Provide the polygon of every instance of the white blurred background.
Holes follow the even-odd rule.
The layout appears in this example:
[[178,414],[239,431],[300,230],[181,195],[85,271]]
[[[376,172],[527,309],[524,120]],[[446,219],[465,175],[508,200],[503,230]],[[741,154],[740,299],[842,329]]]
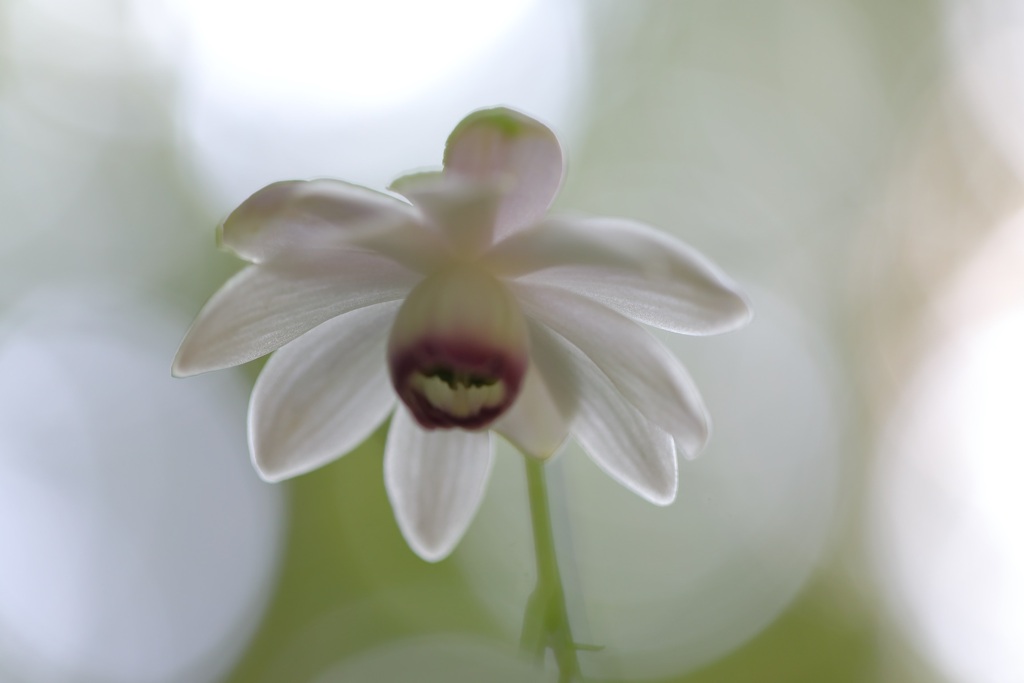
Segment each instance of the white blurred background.
[[335,464],[283,486],[262,484],[249,465],[243,420],[255,366],[185,381],[169,378],[170,359],[194,312],[240,264],[214,247],[214,226],[241,200],[271,180],[331,176],[379,188],[406,170],[437,166],[449,129],[471,109],[503,103],[526,111],[555,127],[569,151],[569,177],[557,207],[648,221],[695,245],[736,277],[752,295],[757,316],[750,327],[721,338],[664,338],[695,375],[716,425],[705,456],[681,467],[680,498],[671,508],[652,508],[609,482],[576,448],[565,453],[555,470],[556,522],[576,636],[604,649],[580,654],[585,672],[598,681],[1016,683],[1024,680],[1024,430],[1024,5],[1017,0],[508,0],[496,4],[466,0],[0,0],[0,681],[97,683],[549,680],[515,656],[532,563],[524,481],[514,452],[501,451],[482,511],[453,557],[437,566],[417,560],[399,537],[381,484],[381,434]]

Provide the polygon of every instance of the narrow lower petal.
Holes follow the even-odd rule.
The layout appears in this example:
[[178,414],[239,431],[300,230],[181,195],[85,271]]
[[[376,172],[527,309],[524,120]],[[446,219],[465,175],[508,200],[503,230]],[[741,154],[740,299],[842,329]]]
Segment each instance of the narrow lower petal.
[[544,216],[561,187],[565,170],[562,148],[555,134],[546,126],[526,115],[508,108],[495,108],[473,112],[458,124],[448,139],[444,155],[444,168],[446,173],[478,182],[495,182],[506,184],[508,188],[498,212],[495,230],[498,239],[537,222]]
[[751,318],[751,310],[737,286],[713,263],[688,245],[646,225],[621,219],[605,218],[550,218],[536,228],[516,234],[493,248],[484,258],[485,263],[502,275],[556,286],[587,296],[639,322],[679,333],[699,335],[717,334],[743,326]]
[[256,469],[265,480],[275,482],[310,471],[347,453],[365,440],[393,409],[396,399],[388,378],[384,356],[386,338],[399,306],[397,301],[368,306],[334,318],[285,346],[271,357],[255,383],[249,406],[249,437],[251,453]]
[[678,359],[646,330],[614,311],[585,297],[554,287],[519,282],[512,286],[527,314],[552,329],[596,365],[621,395],[651,422],[672,435],[678,448],[689,458],[697,457],[710,436],[710,421],[697,387]]
[[172,373],[177,376],[187,376],[241,364],[271,352],[325,321],[343,313],[373,304],[404,298],[419,279],[419,275],[383,257],[365,253],[343,251],[305,255],[301,258],[278,258],[264,264],[251,266],[237,274],[216,293],[202,309],[183,340],[172,366]]
[[569,435],[570,425],[554,398],[550,389],[535,365],[531,365],[527,371],[519,397],[507,412],[492,425],[492,429],[503,436],[524,454],[539,459],[547,459],[555,455],[563,446]]
[[252,263],[262,263],[282,255],[356,246],[373,249],[415,270],[427,271],[441,255],[439,243],[421,228],[417,212],[408,204],[392,196],[338,180],[319,179],[307,181],[285,181],[272,184],[256,192],[231,213],[219,229],[220,244]]
[[458,429],[425,431],[419,427],[405,408],[399,405],[392,420],[385,451],[384,464],[385,486],[400,529],[413,551],[427,561],[436,562],[448,556],[466,531],[482,500],[493,459],[490,433],[486,431],[471,432]]
[[572,433],[594,462],[619,483],[654,504],[667,505],[674,500],[677,492],[677,461],[672,437],[645,417],[623,397],[604,373],[580,350],[543,324],[531,322],[532,356],[540,372],[545,378],[564,414],[572,416]]

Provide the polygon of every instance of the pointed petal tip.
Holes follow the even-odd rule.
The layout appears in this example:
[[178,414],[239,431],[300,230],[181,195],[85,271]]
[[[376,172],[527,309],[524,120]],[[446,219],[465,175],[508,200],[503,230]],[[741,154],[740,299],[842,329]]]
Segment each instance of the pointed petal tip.
[[673,329],[669,330],[677,333],[695,336],[709,336],[727,333],[736,331],[750,324],[754,316],[754,310],[748,297],[739,287],[730,281],[719,282],[721,296],[719,303],[714,306],[718,313],[705,326],[689,330],[685,329]]
[[744,288],[739,285],[736,281],[714,266],[716,283],[720,296],[718,306],[721,316],[717,325],[713,326],[713,334],[731,332],[746,326],[754,319],[754,307],[751,299]]
[[171,375],[176,378],[186,378],[218,370],[226,369],[239,364],[210,363],[208,359],[204,359],[201,352],[197,353],[195,346],[191,344],[185,344],[190,340],[187,335],[171,364]]
[[257,435],[255,428],[250,420],[248,438],[251,464],[261,480],[270,484],[276,484],[304,473],[309,470],[281,467],[282,458],[267,457],[269,450]]
[[454,544],[440,544],[436,546],[426,544],[420,539],[413,540],[412,538],[406,536],[406,540],[411,550],[419,557],[423,560],[432,564],[436,564],[448,558],[454,550]]
[[665,507],[670,505],[675,501],[678,491],[678,470],[676,469],[671,477],[667,477],[662,481],[656,482],[652,481],[640,482],[634,481],[628,482],[615,475],[611,475],[619,484],[647,502],[659,507]]
[[451,555],[465,534],[465,529],[455,534],[445,532],[449,530],[425,528],[419,525],[409,523],[409,520],[402,520],[396,514],[396,522],[403,538],[411,550],[419,557],[429,563],[435,564],[441,562]]
[[659,507],[666,507],[672,504],[676,499],[678,491],[678,468],[674,468],[672,476],[660,482],[649,482],[646,489],[634,488],[633,491],[647,501]]
[[673,455],[671,459],[671,468],[661,476],[656,478],[649,477],[644,481],[633,481],[629,483],[621,482],[633,492],[650,503],[659,507],[666,507],[675,501],[678,491],[678,449],[673,441]]
[[683,435],[673,434],[677,455],[681,455],[685,461],[694,461],[701,455],[709,442],[711,437],[713,426],[712,420],[705,406],[701,403],[701,429]]
[[678,490],[678,464],[673,456],[674,463],[670,473],[656,480],[650,478],[639,480],[635,478],[627,479],[617,472],[610,470],[605,463],[599,462],[595,463],[600,467],[615,481],[634,494],[648,502],[660,507],[664,507],[673,503],[676,498]]
[[260,434],[260,429],[251,417],[248,426],[248,439],[251,464],[260,478],[266,483],[275,484],[309,473],[346,454],[348,451],[325,457],[315,457],[295,457],[296,453],[288,439],[274,438],[275,435]]
[[268,467],[264,455],[264,449],[257,444],[258,438],[256,431],[251,420],[248,425],[248,439],[251,463],[254,469],[261,480],[267,483],[278,483],[288,477],[280,471],[274,471],[272,467]]
[[276,462],[280,463],[280,459],[267,457],[268,449],[265,445],[265,441],[260,434],[258,420],[253,418],[254,410],[254,396],[250,396],[249,411],[249,417],[247,423],[247,437],[250,455],[250,460],[253,467],[260,479],[267,483],[276,484],[296,474],[273,466],[272,463]]
[[171,376],[177,378],[185,378],[197,375],[203,373],[204,369],[191,364],[188,359],[183,346],[178,352],[172,362],[171,369]]
[[291,477],[287,474],[271,472],[265,469],[253,458],[253,463],[254,469],[261,480],[269,484],[277,484]]
[[751,323],[754,318],[754,310],[752,302],[749,296],[737,286],[733,285],[731,289],[735,299],[736,314],[734,320],[734,326],[732,330],[739,329]]
[[661,495],[645,497],[649,502],[659,507],[667,507],[673,503],[677,496],[677,488],[673,487],[672,491]]
[[677,451],[686,461],[690,462],[698,459],[703,452],[707,439],[705,439],[703,444],[695,448],[691,447],[689,448],[677,443]]

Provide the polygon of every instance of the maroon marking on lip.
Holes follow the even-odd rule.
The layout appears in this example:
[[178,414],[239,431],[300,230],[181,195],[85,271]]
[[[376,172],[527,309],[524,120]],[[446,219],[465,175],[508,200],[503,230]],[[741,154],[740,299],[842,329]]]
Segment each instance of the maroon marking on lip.
[[[427,337],[408,347],[389,355],[389,369],[393,385],[398,395],[422,428],[430,430],[442,428],[482,429],[499,417],[509,408],[518,395],[526,369],[527,359],[472,340]],[[446,412],[433,405],[411,385],[411,378],[416,373],[430,374],[440,368],[448,369],[456,374],[486,377],[504,381],[505,395],[499,405],[483,408],[475,415],[459,417]]]

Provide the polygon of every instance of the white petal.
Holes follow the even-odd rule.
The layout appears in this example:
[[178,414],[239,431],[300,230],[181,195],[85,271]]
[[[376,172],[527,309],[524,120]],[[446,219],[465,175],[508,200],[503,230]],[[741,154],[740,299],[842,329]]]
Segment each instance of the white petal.
[[708,259],[684,243],[646,225],[621,219],[603,218],[550,218],[532,230],[519,233],[494,248],[483,258],[497,273],[511,277],[526,275],[528,280],[556,285],[592,298],[637,321],[674,332],[701,335],[725,332],[746,324],[751,316],[750,308],[737,286]]
[[401,193],[423,212],[427,223],[440,233],[454,252],[465,255],[475,255],[492,244],[496,217],[503,196],[501,187],[496,183],[469,181],[446,175],[425,173],[401,179],[402,185]]
[[535,365],[531,365],[527,371],[521,391],[516,401],[505,414],[492,425],[492,429],[502,435],[524,454],[541,459],[548,459],[557,453],[565,443],[569,434],[569,423],[562,414],[549,389]]
[[249,410],[249,440],[254,466],[266,481],[279,481],[317,468],[352,450],[368,437],[393,408],[396,399],[388,378],[384,358],[384,344],[400,303],[395,301],[362,308],[334,318],[282,348],[270,358],[257,380],[252,393]]
[[385,485],[399,528],[414,552],[427,561],[436,562],[450,554],[467,529],[482,500],[493,458],[489,431],[470,432],[457,429],[426,431],[418,426],[405,408],[400,403],[392,420],[384,455]]
[[555,331],[594,363],[624,397],[649,420],[672,435],[678,448],[689,458],[693,458],[702,450],[708,439],[710,431],[709,419],[696,385],[678,359],[645,329],[604,306],[579,295],[553,287],[519,282],[512,287],[528,315],[540,321]]
[[301,258],[281,258],[243,270],[226,283],[202,309],[183,340],[172,367],[175,376],[185,376],[241,364],[271,352],[319,324],[345,312],[373,304],[403,298],[421,277],[386,258],[365,253],[343,251],[305,255]]
[[439,169],[428,169],[407,173],[397,178],[390,183],[387,189],[404,196],[406,192],[422,185],[441,181],[444,177],[443,170]]
[[589,456],[609,475],[624,486],[654,504],[667,505],[675,499],[677,488],[677,461],[672,437],[647,419],[619,393],[605,374],[588,358],[562,337],[540,323],[531,322],[532,357],[551,388],[564,414],[573,415],[572,432]]
[[499,211],[496,226],[496,237],[500,238],[515,231],[534,224],[544,216],[558,192],[564,176],[563,152],[557,138],[551,130],[539,122],[519,112],[504,107],[473,112],[458,124],[448,139],[444,156],[445,172],[475,181],[508,183],[509,187]]
[[285,181],[272,184],[256,192],[231,213],[220,228],[220,243],[246,260],[259,264],[282,254],[357,246],[373,249],[411,268],[422,271],[429,270],[439,256],[440,246],[420,225],[417,212],[409,205],[395,197],[337,180],[320,179],[308,181]]

